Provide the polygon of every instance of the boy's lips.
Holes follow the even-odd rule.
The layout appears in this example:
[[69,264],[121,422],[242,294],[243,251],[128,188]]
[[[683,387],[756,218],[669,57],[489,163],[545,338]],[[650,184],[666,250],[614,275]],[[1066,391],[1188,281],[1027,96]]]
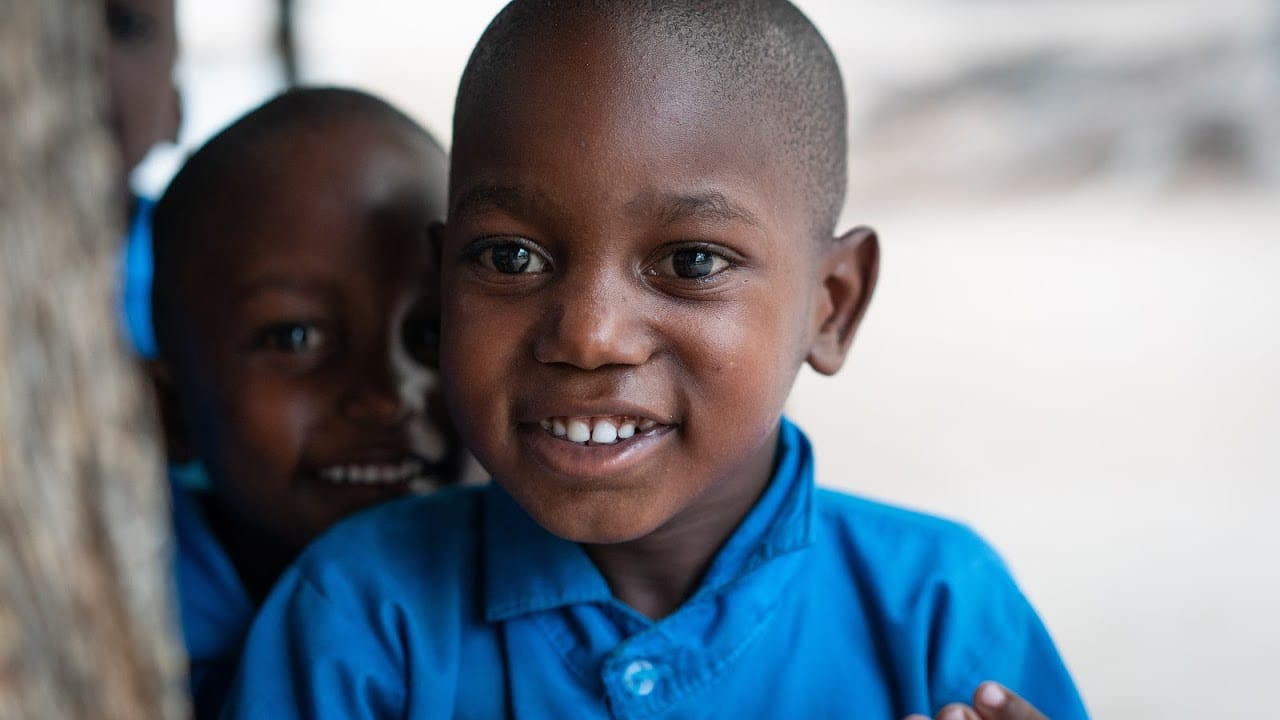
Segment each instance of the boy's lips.
[[588,413],[550,416],[516,424],[526,447],[540,464],[558,474],[573,478],[594,480],[622,474],[644,460],[677,425],[657,421],[647,413],[611,413],[598,411]]

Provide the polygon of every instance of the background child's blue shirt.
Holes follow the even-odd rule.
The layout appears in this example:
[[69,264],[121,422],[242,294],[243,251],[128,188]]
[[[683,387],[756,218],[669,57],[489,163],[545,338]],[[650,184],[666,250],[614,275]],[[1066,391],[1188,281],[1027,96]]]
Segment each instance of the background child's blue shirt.
[[121,253],[120,262],[121,284],[119,308],[127,339],[138,354],[144,358],[154,358],[157,351],[151,317],[151,290],[154,267],[152,247],[152,217],[155,205],[153,200],[137,196],[134,210]]
[[240,651],[253,619],[255,608],[231,561],[210,529],[200,506],[198,494],[171,482],[174,529],[176,542],[175,569],[183,637],[190,661],[190,684],[196,716],[199,720],[217,717],[233,677]]
[[675,614],[655,623],[614,600],[604,580],[580,547],[540,529],[499,487],[461,489],[382,506],[324,536],[284,575],[255,623],[226,713],[229,718],[534,718],[817,717],[900,718],[911,712],[934,712],[947,702],[968,700],[981,680],[995,679],[1017,690],[1056,720],[1086,718],[1086,712],[1048,634],[996,555],[975,534],[950,522],[814,488],[811,450],[803,434],[784,419],[777,474],[765,494],[718,554],[700,588]]

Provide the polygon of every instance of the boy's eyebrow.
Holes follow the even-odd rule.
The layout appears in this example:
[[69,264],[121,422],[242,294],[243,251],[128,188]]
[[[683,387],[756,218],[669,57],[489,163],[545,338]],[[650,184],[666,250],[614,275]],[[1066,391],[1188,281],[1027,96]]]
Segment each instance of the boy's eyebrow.
[[234,291],[233,302],[241,302],[261,292],[272,290],[312,294],[325,294],[328,289],[324,283],[280,275],[270,275],[256,278],[236,286]]
[[536,197],[532,196],[519,186],[488,183],[481,183],[470,188],[460,196],[450,209],[450,215],[485,207],[508,211],[528,211],[540,207],[543,203]]
[[[757,227],[761,225],[759,218],[752,212],[730,200],[723,192],[712,190],[685,193],[667,193],[645,196],[629,203],[629,208],[638,213],[653,213],[664,226],[687,220],[700,220],[718,222],[740,222]],[[451,210],[456,213],[487,206],[495,209],[511,211],[528,211],[537,209],[545,205],[540,196],[530,194],[520,187],[512,185],[480,184],[471,188],[460,197]]]
[[759,218],[747,209],[729,200],[722,192],[712,190],[698,192],[661,194],[654,198],[646,198],[633,204],[643,203],[646,208],[656,213],[665,226],[688,220],[700,220],[718,222],[741,222],[758,228],[761,224]]

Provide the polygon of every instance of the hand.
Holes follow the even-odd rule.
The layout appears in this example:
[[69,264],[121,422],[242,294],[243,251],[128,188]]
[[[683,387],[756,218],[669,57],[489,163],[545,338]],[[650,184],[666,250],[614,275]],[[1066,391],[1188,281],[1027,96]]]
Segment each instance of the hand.
[[[1048,720],[1045,716],[1025,700],[1006,688],[994,682],[983,682],[975,691],[971,706],[960,703],[953,703],[946,706],[939,711],[934,720]],[[905,720],[930,720],[923,715],[913,714]]]

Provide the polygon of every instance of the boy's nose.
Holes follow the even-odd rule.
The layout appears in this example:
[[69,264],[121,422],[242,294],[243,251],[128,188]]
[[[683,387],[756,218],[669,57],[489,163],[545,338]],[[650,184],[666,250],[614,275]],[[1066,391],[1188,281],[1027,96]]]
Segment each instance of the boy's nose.
[[617,365],[632,366],[644,363],[652,355],[652,336],[644,317],[643,302],[626,279],[598,277],[584,281],[575,282],[567,278],[554,288],[555,300],[544,317],[544,325],[538,335],[534,347],[535,358],[541,363],[561,363],[588,370]]

